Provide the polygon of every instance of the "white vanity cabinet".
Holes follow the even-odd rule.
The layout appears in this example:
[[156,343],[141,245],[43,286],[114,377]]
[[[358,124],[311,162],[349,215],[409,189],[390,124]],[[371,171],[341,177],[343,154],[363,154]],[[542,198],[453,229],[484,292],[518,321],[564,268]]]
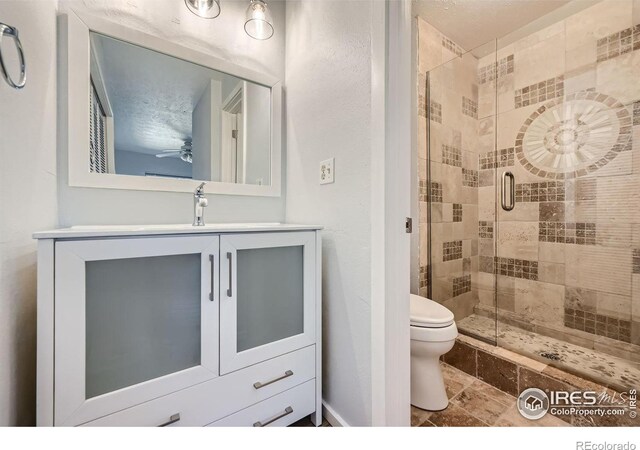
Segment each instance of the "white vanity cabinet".
[[285,425],[311,414],[316,424],[321,421],[320,237],[318,227],[268,224],[191,227],[78,227],[35,234],[39,241],[38,270],[38,381],[37,414],[39,425],[72,426],[204,426]]

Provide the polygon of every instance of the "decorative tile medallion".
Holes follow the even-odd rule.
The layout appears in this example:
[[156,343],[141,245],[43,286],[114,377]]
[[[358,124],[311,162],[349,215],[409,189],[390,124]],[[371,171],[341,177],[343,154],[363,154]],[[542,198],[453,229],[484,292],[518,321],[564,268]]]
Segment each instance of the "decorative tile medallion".
[[516,155],[521,164],[531,173],[544,178],[559,179],[569,179],[591,174],[610,162],[621,152],[631,150],[632,120],[627,108],[612,97],[594,92],[582,91],[568,96],[564,99],[557,99],[542,106],[532,113],[522,126],[516,138],[515,147]]

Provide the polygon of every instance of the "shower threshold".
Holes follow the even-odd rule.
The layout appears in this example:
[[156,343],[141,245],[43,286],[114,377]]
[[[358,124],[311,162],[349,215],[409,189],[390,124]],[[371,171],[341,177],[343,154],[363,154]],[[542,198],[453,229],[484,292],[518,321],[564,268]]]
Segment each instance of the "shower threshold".
[[[640,386],[640,363],[627,360],[598,351],[525,330],[512,325],[498,323],[497,341],[498,347],[502,347],[528,357],[573,374],[619,391],[623,391]],[[487,342],[495,341],[496,331],[496,324],[494,319],[479,315],[474,313],[457,322],[460,332]]]

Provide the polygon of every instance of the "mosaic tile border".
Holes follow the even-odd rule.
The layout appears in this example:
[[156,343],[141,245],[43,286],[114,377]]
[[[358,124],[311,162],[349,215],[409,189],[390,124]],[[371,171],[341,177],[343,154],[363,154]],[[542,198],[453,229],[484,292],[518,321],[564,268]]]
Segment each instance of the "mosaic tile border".
[[434,121],[434,122],[442,124],[442,105],[439,103],[432,100],[429,104],[429,116],[430,120]]
[[539,242],[557,243],[561,243],[583,245],[596,245],[597,229],[596,223],[577,223],[555,222],[539,222]]
[[442,163],[445,164],[456,167],[462,167],[462,151],[460,148],[444,144],[443,143],[441,147],[442,151]]
[[483,66],[478,69],[478,80],[479,84],[483,84],[505,76],[514,72],[514,55],[512,54],[503,58],[496,62]]
[[602,62],[630,52],[636,50],[640,49],[640,24],[634,26],[612,34],[598,40],[596,44],[597,62]]
[[552,78],[515,90],[514,95],[515,108],[517,109],[556,98],[562,97],[564,94],[564,74],[556,77]]
[[640,101],[637,101],[633,103],[633,125],[635,126],[640,125]]
[[[607,164],[621,152],[631,150],[632,135],[631,118],[626,107],[612,97],[595,92],[582,91],[570,95],[563,99],[557,99],[540,107],[527,118],[517,134],[515,142],[515,150],[517,158],[524,168],[534,175],[545,178],[564,180],[589,175]],[[615,144],[602,158],[586,167],[577,170],[571,169],[564,171],[553,172],[540,169],[530,162],[524,152],[523,145],[525,135],[530,127],[539,116],[549,109],[574,100],[590,100],[601,103],[607,110],[617,109],[616,113],[620,124],[619,134]]]
[[492,221],[479,221],[479,238],[488,239],[493,239],[494,235],[494,222]]
[[465,276],[457,277],[453,278],[453,298],[463,294],[471,291],[471,275],[463,275]]
[[564,311],[564,325],[569,328],[575,329],[599,336],[603,336],[620,341],[630,343],[631,341],[631,321],[624,320],[613,317],[572,308],[565,306]]
[[550,181],[546,182],[537,182],[516,184],[516,202],[548,202],[565,201],[566,197],[565,190],[565,183],[562,181]]
[[430,183],[430,188],[429,192],[430,198],[427,200],[429,200],[433,203],[442,203],[443,199],[443,187],[442,183],[433,181],[431,182]]
[[458,241],[444,242],[443,245],[443,262],[460,259],[462,259],[462,240],[456,240]]
[[452,205],[453,211],[453,222],[462,222],[463,214],[463,209],[462,204],[459,204],[455,203]]
[[475,119],[478,119],[478,102],[468,98],[462,95],[462,114],[466,115]]
[[484,153],[479,156],[479,163],[480,169],[494,169],[500,167],[515,166],[515,147],[509,147]]
[[419,189],[418,196],[419,202],[427,202],[428,200],[428,182],[425,180],[420,180],[419,183]]
[[632,273],[635,274],[640,274],[640,249],[633,249],[632,258]]
[[445,36],[442,36],[442,38],[441,43],[443,47],[457,55],[459,58],[464,52],[465,51],[461,47],[451,40]]
[[463,186],[470,187],[479,187],[479,175],[477,170],[469,169],[462,168],[462,172],[463,178],[462,182]]
[[428,287],[429,281],[429,265],[424,265],[419,267],[419,286],[420,288],[424,288]]
[[425,118],[427,117],[426,104],[426,96],[419,93],[418,98],[418,115],[421,117]]
[[528,279],[536,281],[538,280],[538,261],[531,261],[512,258],[494,257],[496,273],[497,274],[515,278]]

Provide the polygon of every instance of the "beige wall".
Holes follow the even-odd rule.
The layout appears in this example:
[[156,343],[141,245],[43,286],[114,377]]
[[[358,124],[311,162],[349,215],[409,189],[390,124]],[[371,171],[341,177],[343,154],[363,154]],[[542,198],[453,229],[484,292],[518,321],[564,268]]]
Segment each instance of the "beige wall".
[[[418,136],[419,226],[420,239],[419,264],[419,293],[427,297],[427,276],[429,260],[428,213],[431,212],[431,248],[432,298],[450,308],[459,320],[471,313],[478,300],[476,282],[478,270],[478,182],[477,113],[478,91],[476,78],[477,58],[467,52],[424,20],[417,18],[418,60]],[[431,123],[427,125],[426,74],[430,71],[430,93]],[[427,158],[430,158],[430,178],[427,173]],[[430,140],[431,152],[427,153],[427,139]]]

